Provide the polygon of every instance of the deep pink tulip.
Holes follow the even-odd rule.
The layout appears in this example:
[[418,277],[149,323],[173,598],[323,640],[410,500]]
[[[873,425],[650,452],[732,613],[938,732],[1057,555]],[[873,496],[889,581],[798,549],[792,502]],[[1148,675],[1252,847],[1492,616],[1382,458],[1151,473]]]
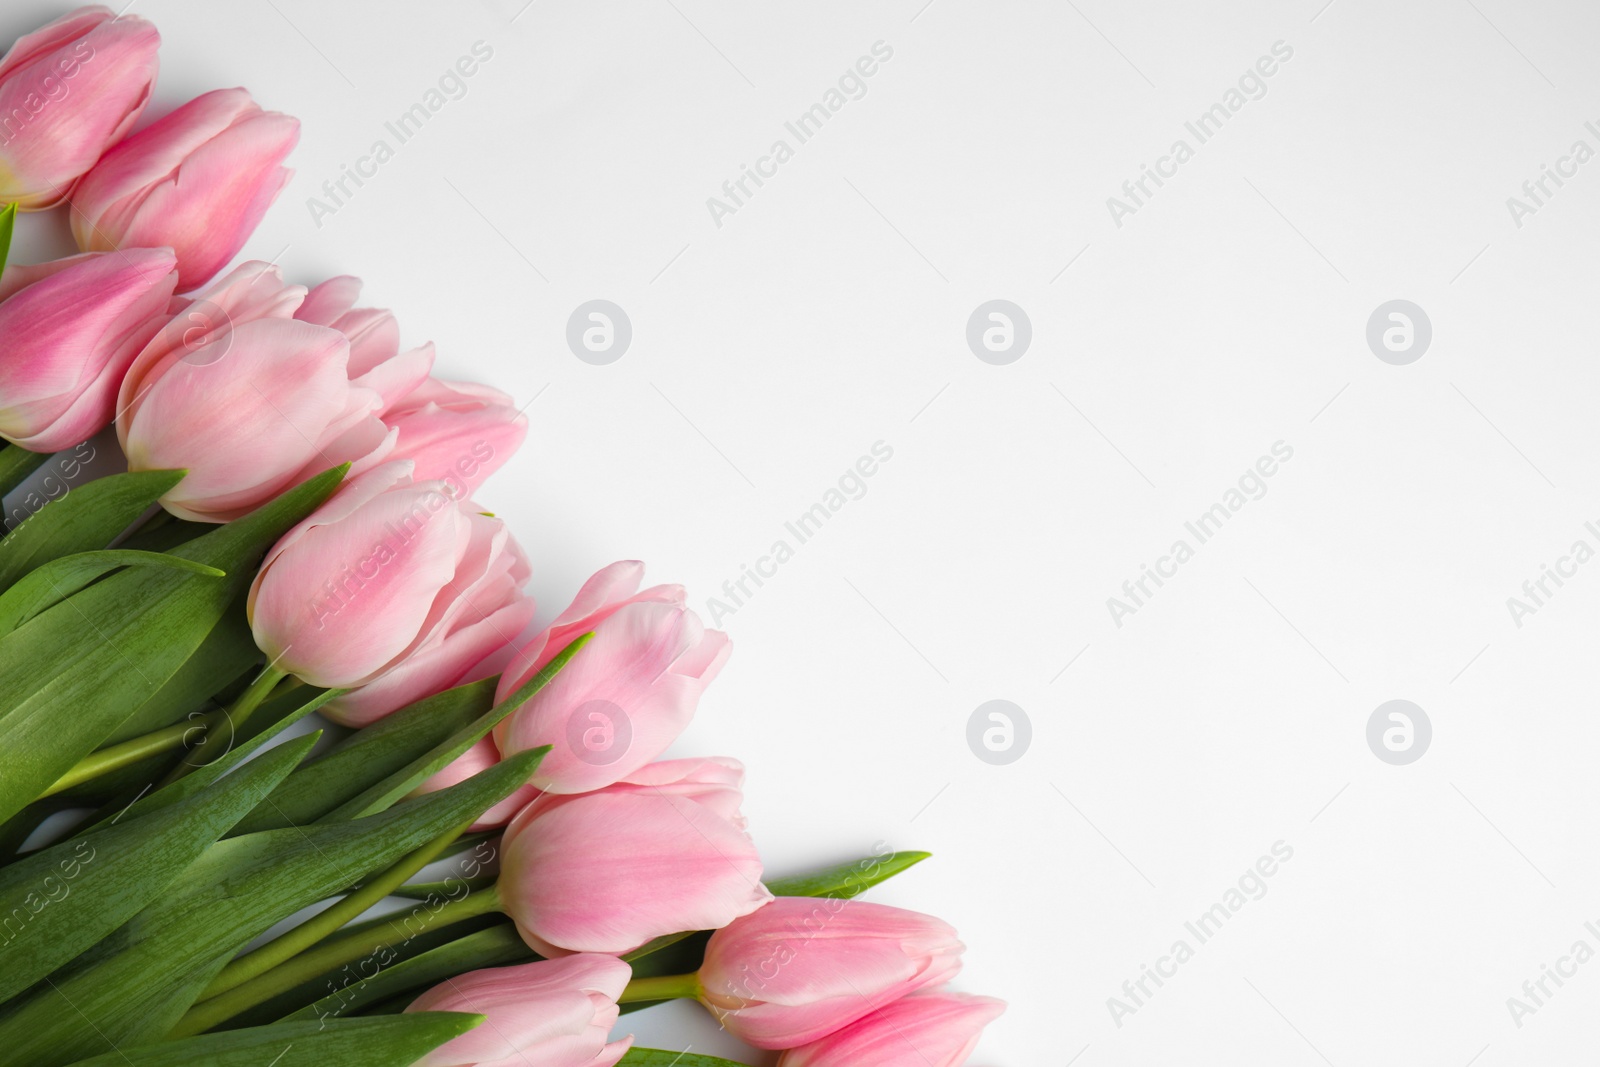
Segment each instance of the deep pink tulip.
[[1005,1012],[1005,1002],[993,998],[938,992],[913,995],[887,1005],[843,1029],[804,1046],[787,1051],[778,1059],[778,1067],[899,1067],[962,1067],[977,1044],[984,1027]]
[[[345,484],[329,501],[284,536],[268,554],[250,589],[247,609],[257,644],[278,667],[315,686],[341,688],[371,685],[396,672],[400,680],[379,690],[387,703],[447,686],[456,667],[449,645],[481,621],[502,644],[514,633],[494,633],[497,601],[504,600],[507,576],[519,587],[527,567],[503,523],[450,496],[443,483],[412,483],[407,460],[383,465]],[[363,708],[361,703],[333,716],[359,722]]]
[[652,769],[600,791],[576,796],[545,795],[523,809],[505,830],[499,890],[503,905],[530,946],[545,955],[576,951],[622,954],[662,935],[689,930],[719,928],[773,899],[761,881],[762,863],[737,811],[737,763],[687,760]]
[[441,1011],[486,1015],[486,1022],[425,1055],[413,1067],[613,1067],[633,1043],[631,1037],[608,1043],[608,1034],[619,1018],[617,1002],[631,975],[629,964],[610,956],[587,954],[512,966],[472,971],[448,980],[425,993],[406,1008],[406,1012]]
[[9,266],[0,280],[0,346],[0,436],[33,451],[55,452],[86,440],[113,420],[118,388],[131,362],[161,325],[176,282],[175,259],[168,249],[137,249],[126,253],[85,255],[38,266]]
[[16,202],[23,211],[53,207],[67,197],[76,181],[131,128],[149,100],[158,65],[159,34],[151,23],[136,16],[115,17],[109,7],[89,6],[78,9],[18,40],[0,62],[0,202]]
[[[464,753],[422,783],[415,791],[420,795],[444,789],[459,783],[499,763],[501,756],[490,737],[483,737]],[[515,815],[542,794],[535,786],[525,785],[518,788],[504,800],[485,811],[469,828],[469,833],[504,827]]]
[[418,478],[446,480],[465,495],[472,495],[494,471],[500,468],[520,446],[527,433],[527,422],[507,395],[489,387],[472,383],[449,382],[430,377],[383,414],[383,421],[399,433],[393,457],[411,459],[416,463]]
[[703,1001],[725,1028],[756,1048],[789,1049],[818,1039],[907,994],[948,980],[960,970],[963,947],[954,929],[936,917],[858,900],[781,897],[758,911],[738,919],[711,936],[699,974]]
[[705,628],[697,615],[686,607],[683,587],[665,584],[638,592],[644,564],[625,560],[606,567],[587,581],[571,605],[551,626],[524,646],[504,671],[496,699],[506,699],[581,634],[592,631],[595,635],[542,690],[495,728],[496,741],[503,753],[553,745],[532,781],[551,794],[593,791],[631,774],[662,753],[689,724],[702,691],[717,675],[731,650],[727,634]]
[[207,283],[241,249],[293,172],[280,165],[298,140],[299,124],[293,117],[260,109],[243,88],[211,91],[191,101],[109,150],[81,181],[72,195],[71,229],[80,249],[101,251],[129,247],[172,247],[178,255],[180,291]]
[[161,500],[168,511],[188,520],[222,522],[242,516],[312,474],[349,461],[357,474],[376,466],[393,446],[396,435],[379,418],[389,388],[402,392],[426,375],[430,354],[400,356],[373,341],[370,331],[338,323],[318,324],[295,317],[309,297],[304,287],[285,285],[277,268],[253,262],[237,268],[204,292],[177,303],[168,322],[137,357],[124,380],[118,400],[117,432],[132,469],[187,469],[188,475]]

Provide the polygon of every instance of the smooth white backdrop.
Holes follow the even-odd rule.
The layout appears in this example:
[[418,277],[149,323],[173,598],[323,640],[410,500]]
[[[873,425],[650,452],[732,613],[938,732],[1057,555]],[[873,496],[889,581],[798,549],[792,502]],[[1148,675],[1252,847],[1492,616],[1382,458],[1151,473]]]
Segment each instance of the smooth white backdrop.
[[[1600,162],[1561,164],[1600,116],[1599,8],[1569,0],[932,2],[739,4],[718,0],[378,2],[135,0],[166,37],[155,116],[202,90],[238,84],[304,123],[292,182],[247,250],[301,281],[358,273],[371,303],[396,308],[408,340],[437,342],[442,374],[487,380],[530,403],[528,445],[481,495],[529,547],[544,620],[602,563],[640,557],[704,609],[880,441],[893,457],[722,624],[736,651],[675,753],[733,753],[749,764],[748,815],[771,870],[786,873],[893,845],[936,855],[874,896],[949,918],[970,946],[960,987],[1011,1002],[974,1057],[975,1065],[1220,1063],[1493,1066],[1576,1062],[1599,1051],[1600,965],[1560,965],[1600,913],[1595,640],[1600,564],[1579,567],[1520,627],[1506,604],[1598,521],[1595,238],[1600,221]],[[1368,716],[1389,699],[1414,700],[1432,721],[1432,745],[1414,764],[1390,766],[1367,747]],[[595,367],[567,349],[568,316],[595,298],[625,309],[633,341],[617,362]],[[992,698],[1024,708],[1033,736],[1022,759],[994,767],[968,749],[968,717]],[[1366,342],[1368,316],[1395,298],[1425,309],[1433,341],[1409,366],[1380,362]],[[987,364],[967,347],[968,316],[994,298],[1025,309],[1033,340],[1015,363]],[[690,1007],[630,1017],[642,1043],[742,1054]],[[1204,546],[1184,531],[1280,441],[1293,454]],[[387,128],[479,42],[493,53],[403,146]],[[893,53],[805,144],[785,129],[876,47]],[[1183,537],[1196,553],[1119,626],[1106,602]],[[706,204],[782,138],[794,152],[729,215]],[[1204,144],[1187,129],[1277,46],[1280,58]],[[331,214],[310,203],[382,139],[396,151]],[[1122,991],[1183,939],[1195,953],[1138,1003]],[[1247,897],[1206,944],[1185,929],[1245,877]],[[1548,965],[1574,972],[1518,1020],[1506,1004]],[[0,13],[0,29],[18,33],[66,5],[17,0]],[[22,248],[60,252],[64,224],[26,219]],[[1570,174],[1535,206],[1521,188],[1547,165]],[[1121,188],[1158,163],[1171,175],[1135,204]],[[1279,841],[1293,855],[1259,883],[1246,874]],[[1180,166],[1160,162],[1182,138],[1194,152]]]

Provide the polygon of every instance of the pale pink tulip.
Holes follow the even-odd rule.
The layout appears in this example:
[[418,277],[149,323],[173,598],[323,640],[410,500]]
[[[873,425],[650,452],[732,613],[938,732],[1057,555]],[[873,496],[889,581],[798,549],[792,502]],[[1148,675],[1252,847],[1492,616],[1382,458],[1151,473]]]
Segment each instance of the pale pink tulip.
[[[349,375],[355,385],[372,390],[380,396],[383,410],[387,410],[426,382],[434,360],[433,346],[429,344],[401,353],[398,322],[388,309],[355,307],[363,283],[353,276],[335,276],[312,288],[294,314],[298,320],[339,330],[350,342]],[[418,480],[434,480],[419,467],[417,473]]]
[[54,206],[67,197],[76,181],[133,126],[149,99],[158,64],[159,34],[151,23],[136,16],[115,17],[109,7],[83,6],[17,41],[0,61],[0,203],[16,202],[22,210],[40,210]]
[[[501,756],[490,737],[483,737],[464,753],[418,786],[415,793],[424,794],[444,789],[457,784],[499,763]],[[525,785],[518,788],[504,800],[485,811],[469,828],[469,833],[502,828],[520,811],[541,794],[537,787]]]
[[992,998],[941,992],[912,995],[883,1007],[843,1029],[804,1046],[787,1051],[778,1059],[778,1067],[933,1067],[961,1067],[977,1045],[983,1028],[1004,1012],[1005,1002]]
[[505,830],[499,891],[503,905],[530,946],[545,955],[576,951],[623,954],[658,936],[690,930],[719,928],[773,899],[761,882],[762,866],[737,810],[736,763],[717,761],[676,761],[665,769],[647,770],[636,779],[580,796],[545,795],[523,809]]
[[293,117],[263,111],[242,88],[211,91],[191,101],[109,150],[81,181],[72,195],[71,227],[79,247],[87,251],[135,247],[172,247],[179,257],[179,290],[188,290],[208,281],[238,253],[293,172],[280,165],[298,140],[299,124]]
[[919,913],[858,900],[781,897],[760,910],[736,920],[711,936],[700,971],[701,999],[725,1028],[756,1048],[788,1049],[816,1040],[912,992],[947,981],[960,970],[963,947],[954,929],[939,919]]
[[386,402],[385,388],[409,389],[426,374],[428,357],[377,355],[368,330],[305,321],[295,317],[308,297],[304,287],[285,285],[276,267],[247,262],[201,294],[176,303],[168,322],[135,360],[123,382],[118,401],[117,431],[132,470],[185,469],[189,474],[161,500],[166,509],[186,520],[222,522],[242,516],[313,474],[349,461],[357,474],[377,465],[394,445],[395,435],[378,417]]
[[705,629],[698,616],[686,607],[682,586],[664,585],[637,592],[644,564],[625,560],[606,567],[588,580],[569,608],[518,652],[503,674],[497,698],[504,701],[582,633],[593,631],[594,637],[572,657],[552,681],[495,728],[496,742],[504,753],[552,745],[532,781],[550,794],[593,791],[631,774],[662,753],[689,724],[702,691],[717,675],[731,650],[726,633]]
[[449,481],[462,495],[471,495],[517,451],[526,435],[527,423],[507,395],[484,385],[428,379],[384,413],[383,421],[399,433],[393,457],[412,459],[417,465],[417,477]]
[[[277,667],[317,687],[350,688],[372,684],[390,672],[401,671],[401,682],[382,690],[387,702],[445,687],[454,668],[453,657],[443,651],[460,634],[481,622],[494,631],[493,600],[504,597],[506,576],[524,573],[520,554],[503,523],[450,496],[443,483],[412,483],[407,460],[385,464],[345,484],[329,501],[285,535],[268,554],[251,587],[246,607],[257,643]],[[513,634],[496,634],[502,643]]]
[[176,282],[175,259],[168,249],[140,249],[121,254],[92,254],[30,267],[9,266],[0,282],[0,331],[5,353],[0,358],[0,436],[33,451],[54,452],[86,440],[112,421],[119,384],[136,355],[161,325]]
[[440,1011],[486,1015],[486,1022],[425,1055],[413,1067],[613,1067],[633,1043],[631,1037],[608,1043],[609,1032],[619,1018],[617,1002],[631,975],[629,964],[610,956],[586,954],[513,966],[473,971],[450,979],[423,994],[406,1008],[407,1012]]

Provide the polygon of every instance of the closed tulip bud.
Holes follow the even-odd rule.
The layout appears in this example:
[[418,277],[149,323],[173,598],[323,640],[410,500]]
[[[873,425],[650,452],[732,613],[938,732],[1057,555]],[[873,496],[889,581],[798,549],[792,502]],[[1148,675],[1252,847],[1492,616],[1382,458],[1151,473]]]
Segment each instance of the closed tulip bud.
[[589,579],[570,606],[551,625],[522,648],[503,673],[497,698],[504,701],[582,633],[593,632],[593,638],[570,659],[552,681],[497,726],[494,735],[502,753],[552,745],[532,780],[550,793],[575,793],[596,790],[628,776],[665,751],[691,721],[702,691],[714,679],[731,651],[727,634],[705,628],[696,614],[686,607],[683,587],[665,584],[638,592],[644,564],[628,560],[608,566]]
[[313,474],[349,461],[356,475],[377,465],[394,445],[395,435],[379,418],[389,388],[403,394],[427,373],[431,352],[397,354],[362,328],[312,322],[295,317],[309,297],[304,287],[285,285],[276,267],[248,262],[203,293],[182,302],[129,368],[118,399],[117,431],[132,470],[185,469],[188,475],[160,501],[173,515],[197,521],[226,522],[246,514]]
[[33,451],[54,452],[86,440],[112,421],[119,386],[132,361],[161,325],[176,282],[174,256],[167,249],[140,249],[121,254],[92,254],[32,267],[9,266],[0,282],[0,337],[4,337],[5,355],[0,360],[0,436]]
[[611,956],[575,955],[563,958],[469,972],[449,980],[423,994],[404,1010],[408,1012],[439,1011],[486,1015],[486,1022],[425,1055],[413,1067],[613,1067],[633,1043],[631,1037],[608,1043],[608,1035],[620,1015],[616,1002],[632,973],[628,964]]
[[419,478],[446,480],[467,496],[475,492],[491,474],[511,458],[526,436],[527,422],[506,394],[483,385],[428,379],[384,413],[383,421],[398,432],[393,457],[414,460]]
[[784,897],[712,934],[700,972],[701,999],[725,1028],[749,1044],[766,1049],[792,1048],[821,1038],[917,990],[945,982],[960,970],[963,946],[951,926],[929,915],[858,900]]
[[85,250],[168,246],[177,251],[180,289],[185,291],[211,280],[240,250],[293,172],[280,165],[298,140],[299,123],[290,116],[262,111],[242,88],[211,91],[191,101],[109,150],[81,181],[72,196],[72,229],[79,247]]
[[503,523],[452,497],[441,483],[412,483],[407,461],[385,464],[346,483],[328,502],[290,531],[270,550],[252,585],[246,605],[256,642],[277,668],[319,687],[344,688],[375,685],[393,675],[396,680],[380,689],[381,700],[363,701],[359,692],[343,717],[357,723],[376,707],[448,685],[457,660],[482,658],[456,655],[451,642],[479,643],[484,634],[467,634],[477,626],[485,627],[490,641],[504,644],[515,632],[497,627],[510,624],[495,606],[526,578],[525,563]]
[[574,796],[544,795],[517,814],[503,834],[499,899],[528,944],[544,956],[572,952],[625,953],[660,935],[720,927],[773,899],[761,882],[762,864],[737,810],[740,767],[735,761],[684,760],[655,766],[598,792]]
[[977,1044],[984,1027],[1004,1013],[1006,1003],[993,998],[946,993],[923,993],[899,1000],[826,1037],[783,1053],[776,1067],[860,1067],[866,1063],[877,1067],[962,1067]]
[[117,17],[103,5],[78,9],[18,40],[0,62],[0,202],[15,202],[23,211],[54,207],[69,194],[75,182],[132,127],[149,100],[158,65],[159,34],[151,23],[135,16]]

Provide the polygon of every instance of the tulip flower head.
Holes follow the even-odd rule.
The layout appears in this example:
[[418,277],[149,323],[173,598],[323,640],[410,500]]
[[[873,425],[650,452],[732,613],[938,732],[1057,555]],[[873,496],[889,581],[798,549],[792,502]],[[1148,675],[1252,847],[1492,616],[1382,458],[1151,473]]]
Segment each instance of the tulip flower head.
[[236,269],[204,293],[182,302],[132,363],[118,397],[117,433],[132,470],[183,469],[189,473],[160,501],[169,512],[193,521],[225,522],[246,514],[307,477],[349,461],[356,475],[378,464],[395,444],[395,433],[378,418],[390,395],[404,395],[426,376],[433,355],[426,349],[400,356],[397,337],[374,326],[393,318],[375,310],[357,326],[349,314],[322,323],[299,317],[320,291],[285,284],[276,267],[253,262]]
[[116,17],[110,9],[99,5],[80,8],[19,39],[0,61],[0,203],[15,203],[23,210],[43,210],[59,204],[104,152],[126,134],[148,103],[158,64],[159,34],[151,23],[136,16]]
[[425,1055],[414,1067],[613,1067],[632,1044],[632,1037],[608,1043],[607,1036],[619,1017],[617,1002],[632,973],[628,964],[611,956],[584,954],[520,965],[474,971],[452,978],[425,993],[406,1008],[407,1012],[437,1011],[475,1013],[487,1017],[482,1024]]
[[700,696],[725,663],[731,648],[727,634],[705,628],[696,614],[686,607],[683,587],[668,584],[639,591],[644,564],[627,560],[607,566],[587,581],[573,602],[550,626],[524,646],[503,672],[497,699],[504,701],[582,633],[594,634],[553,680],[496,727],[495,738],[502,753],[552,745],[532,781],[548,793],[576,793],[600,789],[635,772],[666,750],[690,722]]
[[779,1058],[777,1067],[860,1067],[869,1063],[875,1067],[962,1067],[979,1041],[983,1028],[1004,1012],[1006,1004],[993,998],[938,992],[909,996],[878,1009],[846,1027],[806,1045],[789,1050]]
[[690,930],[719,928],[773,899],[761,882],[762,865],[738,811],[741,766],[730,760],[685,760],[656,765],[598,792],[572,796],[548,794],[536,799],[504,831],[499,896],[528,944],[543,955],[577,952],[625,953],[658,936]]
[[519,591],[527,575],[526,561],[503,523],[452,497],[442,483],[412,482],[408,460],[385,464],[344,484],[323,506],[283,536],[269,552],[252,585],[246,605],[255,638],[274,666],[311,684],[331,688],[378,687],[379,700],[357,691],[342,715],[336,708],[329,715],[355,722],[452,684],[463,663],[476,663],[483,644],[508,642],[533,609]]
[[937,918],[906,910],[852,899],[782,897],[753,913],[737,919],[711,935],[700,972],[701,999],[725,1028],[756,1048],[789,1049],[820,1038],[914,991],[945,982],[960,970],[963,947],[954,929]]
[[176,282],[174,255],[167,249],[137,249],[124,253],[83,255],[38,266],[8,266],[0,283],[0,337],[5,337],[5,351],[0,360],[0,436],[33,451],[54,452],[86,440],[112,421],[119,386],[132,361],[161,325]]
[[383,413],[383,421],[398,433],[392,457],[414,460],[418,479],[438,479],[453,483],[462,494],[470,496],[513,455],[527,434],[527,422],[506,394],[483,385],[445,381],[430,377]]
[[293,173],[280,165],[298,139],[299,123],[289,116],[263,111],[242,88],[211,91],[187,103],[109,150],[81,181],[72,196],[72,230],[79,247],[85,251],[137,247],[173,247],[179,260],[179,290],[186,291],[210,280],[236,255]]

